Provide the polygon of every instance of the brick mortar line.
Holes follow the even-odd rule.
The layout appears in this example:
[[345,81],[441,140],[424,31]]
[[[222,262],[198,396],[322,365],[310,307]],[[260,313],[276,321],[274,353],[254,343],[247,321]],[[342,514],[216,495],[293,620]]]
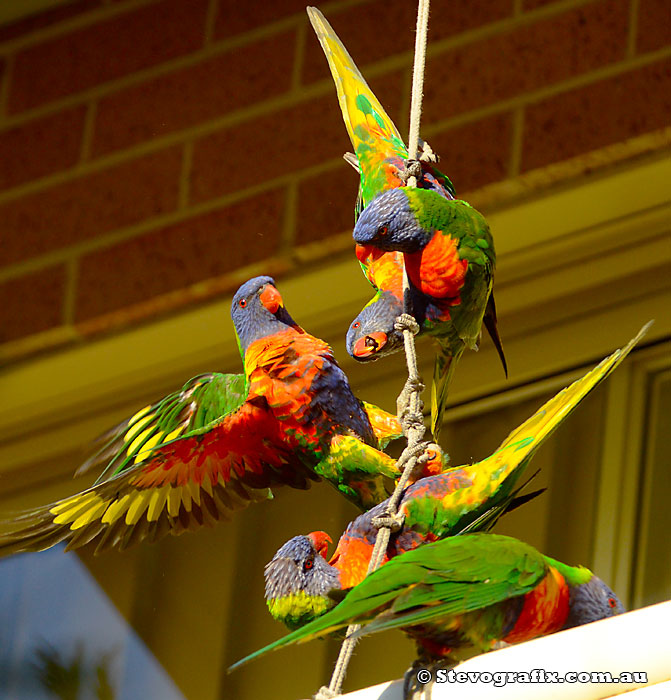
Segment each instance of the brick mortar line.
[[[71,169],[49,175],[0,192],[0,204],[91,174],[182,143],[186,140],[205,137],[219,130],[232,127],[258,117],[302,104],[332,91],[332,81],[324,80],[296,91],[290,91],[279,96],[222,116],[152,140],[142,142],[78,165]],[[442,120],[434,122],[423,128],[423,133],[427,136],[523,106],[572,89],[582,87],[639,68],[647,66],[671,56],[671,45],[658,50],[622,60],[541,88]],[[380,69],[368,71],[369,76],[375,77],[388,71]]]
[[98,24],[108,19],[131,12],[139,8],[155,4],[161,0],[136,0],[134,5],[106,5],[90,10],[86,10],[79,15],[67,19],[50,26],[30,32],[25,35],[0,42],[0,54],[13,52],[24,49],[84,28]]
[[[158,64],[137,70],[121,77],[106,81],[92,87],[19,112],[11,115],[0,126],[35,119],[90,100],[104,98],[126,89],[192,66],[231,50],[235,49],[295,28],[295,21],[286,23],[281,27],[271,32],[264,27],[248,41],[242,42],[235,37],[231,40],[205,45],[194,51]],[[10,52],[9,57],[15,56]]]
[[410,108],[412,88],[412,77],[413,69],[411,64],[409,63],[406,69],[402,72],[401,87],[401,95],[400,104],[402,105],[398,119],[398,129],[406,142],[409,134],[409,126]]
[[6,119],[9,92],[11,81],[11,75],[13,71],[14,57],[12,56],[5,57],[5,67],[4,72],[0,81],[0,127]]
[[[277,22],[266,25],[237,36],[215,42],[193,52],[103,83],[82,91],[16,114],[7,119],[6,124],[39,117],[92,99],[104,97],[141,83],[198,63],[205,59],[213,57],[232,49],[238,48],[292,29],[296,30],[303,21],[303,13],[297,13]],[[580,6],[591,4],[599,0],[566,0],[525,13],[517,17],[511,16],[429,44],[426,55],[430,58],[459,47],[498,35],[519,27],[524,26]],[[368,76],[373,76],[402,67],[412,62],[413,52],[409,45],[408,50],[374,63],[363,65]],[[338,8],[343,9],[365,3],[370,0],[352,0]],[[301,88],[307,89],[332,81],[325,79]],[[147,2],[157,2],[160,0],[147,0]],[[0,57],[3,52],[0,46]],[[6,123],[0,123],[3,128]]]
[[[0,269],[0,283],[44,268],[64,263],[74,256],[81,256],[131,239],[166,226],[177,224],[197,216],[209,213],[218,209],[241,202],[249,198],[284,187],[293,181],[299,179],[298,173],[289,173],[245,189],[194,204],[186,209],[176,208],[171,212],[145,219],[134,224],[101,234],[95,238],[83,241],[25,260],[10,265]],[[300,171],[300,179],[305,179],[341,166],[342,161],[339,157]]]
[[618,76],[632,70],[645,67],[667,58],[671,57],[671,45],[658,50],[602,66],[592,71],[571,77],[563,81],[546,86],[479,108],[443,120],[432,122],[424,130],[426,134],[434,133],[458,126],[519,107],[524,107],[528,105],[571,90],[595,84],[603,80]]
[[307,22],[302,22],[297,28],[294,41],[294,58],[290,86],[290,91],[299,91],[302,86],[301,79],[304,65],[307,40]]
[[488,216],[502,208],[508,207],[535,196],[538,191],[546,191],[555,186],[570,187],[573,180],[583,177],[586,172],[598,171],[604,175],[607,168],[609,172],[628,167],[632,160],[648,160],[653,161],[666,158],[671,154],[671,127],[665,127],[660,129],[588,152],[523,173],[513,180],[504,180],[491,183],[465,195],[477,208],[483,209]]
[[55,173],[0,192],[0,204],[13,199],[56,185],[118,165],[155,152],[181,144],[185,140],[206,136],[221,129],[232,127],[258,117],[295,106],[326,94],[327,88],[332,91],[332,85],[326,82],[317,90],[302,90],[298,100],[296,93],[288,92],[275,98],[257,103],[215,119],[186,128],[158,138],[134,144],[125,149],[116,150],[68,170]]
[[[175,312],[189,305],[211,301],[214,296],[230,292],[242,281],[250,276],[266,273],[275,274],[287,274],[301,266],[303,258],[299,256],[288,257],[276,256],[253,263],[238,270],[185,287],[102,315],[70,326],[61,326],[11,341],[0,346],[0,360],[7,362],[19,360],[42,350],[48,351],[67,343],[71,343],[96,334],[112,330],[120,331],[128,326],[166,313]],[[349,244],[344,243],[345,236],[349,242],[349,234],[339,234],[335,236],[344,240],[338,247],[327,245],[334,237],[327,239],[323,254],[306,258],[318,264],[323,263],[327,255],[346,254]],[[641,299],[658,294],[661,288],[655,286],[642,292]]]
[[[539,191],[546,190],[556,184],[564,184],[574,178],[582,175],[587,170],[603,169],[609,166],[626,168],[626,162],[637,157],[662,157],[671,145],[671,126],[596,150],[522,174],[513,180],[498,181],[463,195],[490,214],[502,206],[507,206],[533,196]],[[58,264],[66,264],[72,258],[109,247],[165,226],[177,224],[194,216],[198,216],[258,194],[293,183],[298,187],[299,181],[295,174],[289,174],[243,191],[201,203],[187,210],[177,210],[103,235],[95,239],[85,241],[20,262],[0,270],[0,283]],[[343,165],[339,158],[302,171],[303,177],[307,178]]]
[[520,174],[520,166],[522,157],[523,145],[525,113],[524,112],[524,107],[520,105],[513,110],[512,124],[511,145],[510,157],[507,172],[508,178],[512,179],[516,177]]
[[73,324],[75,315],[75,310],[79,273],[79,258],[75,257],[66,261],[66,281],[63,299],[62,315],[63,319],[63,325],[69,326]]
[[638,23],[640,4],[639,0],[630,0],[629,13],[629,21],[627,41],[626,56],[630,58],[636,55],[638,28]]
[[[116,93],[169,73],[201,63],[203,58],[210,58],[221,52],[202,49],[197,52],[151,68],[138,71],[128,76],[107,82],[76,94],[67,96],[44,105],[0,118],[0,129],[4,130],[28,122],[42,118],[93,100],[100,100]],[[297,90],[289,89],[285,94],[255,104],[273,104],[277,101],[285,101],[289,104],[297,104],[304,100],[327,93],[334,88],[329,72],[327,77],[306,85],[301,84]],[[371,65],[366,71],[367,75],[373,77],[387,73],[411,63],[413,53],[409,52],[398,54]],[[245,113],[249,107],[229,114],[235,115]]]
[[288,182],[285,193],[285,210],[280,235],[280,244],[278,248],[278,254],[283,255],[289,255],[296,242],[297,236],[298,206],[299,201],[298,192],[299,184],[297,180],[292,178]]
[[189,140],[184,143],[182,158],[182,162],[179,175],[178,196],[178,211],[183,211],[187,209],[189,204],[190,188],[190,181],[193,159],[193,142]]
[[203,46],[205,48],[209,47],[213,42],[214,32],[218,8],[218,4],[217,0],[209,0],[208,7],[206,13]]
[[82,133],[80,155],[78,165],[89,162],[91,157],[92,148],[97,112],[97,101],[92,101],[87,105]]

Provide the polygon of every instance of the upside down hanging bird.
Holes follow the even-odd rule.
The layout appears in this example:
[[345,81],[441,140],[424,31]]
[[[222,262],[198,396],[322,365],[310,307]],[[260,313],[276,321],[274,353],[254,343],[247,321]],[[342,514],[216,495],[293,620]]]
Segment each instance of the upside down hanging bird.
[[[389,320],[405,301],[398,290],[402,283],[402,264],[393,251],[402,252],[413,294],[405,302],[409,311],[418,321],[421,329],[436,339],[439,346],[434,369],[431,400],[431,426],[434,439],[438,441],[448,389],[456,363],[466,348],[477,349],[483,322],[492,338],[507,375],[507,367],[497,328],[496,311],[492,289],[496,255],[492,237],[485,218],[467,203],[456,199],[452,182],[428,159],[418,161],[416,188],[406,186],[408,153],[397,129],[371,90],[342,43],[322,14],[315,8],[308,8],[308,15],[326,56],[336,87],[342,113],[356,156],[347,160],[355,162],[360,172],[361,182],[355,216],[354,238],[357,244],[357,254],[366,275],[378,292],[364,310],[364,317],[355,319],[348,341],[349,353],[358,360],[374,359],[401,347],[400,337]],[[360,333],[364,323],[371,332]]]
[[[399,507],[402,523],[400,529],[392,533],[382,563],[389,561],[400,554],[433,541],[460,534],[490,529],[502,515],[528,497],[519,497],[520,483],[532,458],[543,443],[566,419],[584,398],[619,365],[647,330],[647,325],[623,348],[614,352],[595,367],[545,403],[528,419],[508,436],[493,454],[474,464],[451,468],[418,480],[404,491]],[[330,588],[347,589],[358,584],[364,579],[371,558],[377,531],[375,519],[385,514],[388,505],[384,502],[353,520],[343,533],[329,562],[325,560],[328,536],[322,532],[296,537],[281,547],[266,568],[266,598],[271,615],[293,629],[330,609],[336,602],[328,595]],[[312,561],[309,571],[302,571],[303,559]]]
[[[291,633],[234,664],[229,671],[271,650],[323,636],[353,624],[363,624],[363,628],[354,633],[355,637],[400,627],[415,639],[422,662],[445,659],[464,649],[487,651],[497,642],[515,643],[609,617],[625,611],[615,593],[587,568],[569,566],[539,553],[533,547],[511,537],[482,533],[472,533],[433,542],[399,555],[347,591],[331,590],[330,594],[339,604]],[[322,566],[309,551],[298,549],[290,554],[309,572]]]
[[257,277],[242,285],[233,298],[232,317],[244,365],[244,375],[205,374],[190,380],[181,390],[144,409],[112,430],[104,447],[89,461],[93,464],[109,462],[94,487],[0,524],[0,554],[41,550],[65,540],[70,549],[97,540],[97,551],[109,547],[123,548],[143,539],[154,540],[168,533],[175,534],[229,517],[231,511],[271,496],[270,487],[284,485],[306,489],[312,480],[326,479],[353,503],[366,510],[388,496],[383,479],[399,476],[394,459],[379,450],[402,433],[397,417],[356,399],[328,344],[299,328],[284,307],[283,300],[270,277]]

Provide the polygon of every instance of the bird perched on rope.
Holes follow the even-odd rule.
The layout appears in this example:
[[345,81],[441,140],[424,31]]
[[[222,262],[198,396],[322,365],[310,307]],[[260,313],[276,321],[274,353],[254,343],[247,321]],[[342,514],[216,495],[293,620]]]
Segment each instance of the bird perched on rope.
[[355,398],[327,343],[307,333],[292,320],[271,277],[257,277],[242,285],[233,298],[231,313],[244,365],[244,375],[205,374],[188,381],[183,389],[143,409],[111,431],[104,446],[85,467],[108,462],[94,487],[52,504],[29,511],[17,518],[0,523],[0,554],[44,549],[64,539],[72,549],[96,539],[99,550],[108,547],[123,548],[142,539],[154,540],[169,532],[175,534],[228,517],[233,510],[272,496],[269,487],[284,485],[306,489],[312,480],[325,479],[363,510],[387,498],[384,479],[399,476],[395,461],[379,450],[403,432],[396,417]]
[[[497,329],[496,312],[492,291],[495,262],[494,241],[484,217],[467,203],[456,199],[451,181],[435,167],[435,157],[425,155],[408,168],[408,152],[396,127],[371,90],[342,43],[321,13],[315,8],[308,8],[308,15],[329,63],[346,127],[356,154],[347,158],[360,171],[361,181],[355,216],[354,240],[357,244],[357,255],[366,275],[378,292],[350,328],[348,350],[356,360],[370,360],[399,349],[402,344],[390,317],[405,303],[401,290],[403,258],[389,253],[402,252],[414,295],[405,301],[408,310],[419,322],[420,330],[433,336],[439,344],[433,378],[431,408],[431,425],[434,439],[438,440],[449,384],[457,361],[466,348],[477,349],[483,321],[492,338],[507,374],[506,363]],[[416,187],[406,186],[409,174],[416,177]]]
[[[535,452],[587,395],[618,366],[645,332],[645,327],[626,347],[616,351],[594,368],[545,403],[528,419],[508,436],[494,453],[478,463],[453,468],[419,479],[404,491],[399,507],[402,524],[390,537],[383,564],[406,552],[430,542],[465,533],[490,529],[503,514],[534,495],[518,496],[521,480]],[[365,578],[377,534],[376,520],[386,514],[385,502],[358,517],[347,526],[328,564],[326,560],[329,537],[323,531],[295,537],[280,548],[266,568],[266,598],[271,615],[293,628],[325,612],[335,604],[329,593],[332,588],[347,589],[357,585]],[[303,565],[304,560],[310,562],[307,570]]]
[[[267,652],[298,642],[305,642],[355,624],[365,626],[354,633],[355,637],[400,627],[417,642],[419,655],[425,661],[445,659],[462,650],[488,651],[497,642],[515,643],[606,618],[624,612],[624,607],[615,594],[605,583],[586,568],[569,566],[542,554],[529,545],[511,537],[474,532],[434,542],[399,555],[349,590],[331,591],[331,596],[341,602],[332,609],[277,641],[246,657],[232,666],[229,671]],[[297,550],[291,554],[308,573],[321,565],[306,551]]]

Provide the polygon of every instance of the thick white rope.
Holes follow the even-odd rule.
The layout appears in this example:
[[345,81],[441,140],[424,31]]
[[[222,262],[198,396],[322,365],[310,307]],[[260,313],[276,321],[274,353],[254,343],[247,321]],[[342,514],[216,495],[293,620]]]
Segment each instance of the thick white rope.
[[[405,313],[397,320],[395,327],[403,332],[404,344],[408,370],[408,379],[397,401],[397,409],[408,443],[396,464],[403,471],[389,502],[387,513],[373,522],[379,528],[369,564],[367,574],[379,568],[385,556],[392,531],[402,528],[402,520],[398,516],[398,508],[403,491],[413,471],[425,452],[427,446],[421,442],[425,432],[420,395],[423,389],[417,366],[414,337],[420,330],[412,315]],[[409,133],[409,162],[405,172],[405,180],[408,186],[415,187],[417,182],[412,166],[417,157],[419,140],[419,127],[421,115],[430,0],[419,0],[418,4]],[[357,641],[350,637],[361,626],[352,624],[347,631],[347,637],[343,643],[328,687],[322,687],[315,696],[315,700],[324,700],[339,695],[348,665]],[[409,284],[407,273],[404,267],[403,278],[404,308],[407,313]]]

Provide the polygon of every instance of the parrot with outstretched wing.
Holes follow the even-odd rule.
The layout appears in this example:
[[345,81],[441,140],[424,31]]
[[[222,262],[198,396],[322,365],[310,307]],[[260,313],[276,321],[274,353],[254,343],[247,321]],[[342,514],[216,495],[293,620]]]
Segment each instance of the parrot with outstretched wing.
[[[409,156],[399,132],[368,85],[344,46],[322,14],[315,8],[307,8],[308,15],[329,63],[344,120],[355,154],[349,161],[359,169],[361,179],[354,233],[358,258],[366,275],[378,292],[350,328],[347,348],[355,359],[367,361],[399,349],[398,334],[389,320],[396,307],[393,298],[403,307],[402,282],[403,258],[414,293],[407,301],[408,311],[420,322],[420,330],[437,339],[438,347],[432,387],[431,425],[434,438],[438,440],[449,385],[457,361],[466,348],[476,349],[484,321],[507,373],[507,367],[496,325],[496,311],[492,292],[495,258],[493,239],[484,217],[464,201],[457,200],[451,181],[435,167],[434,159],[419,160],[420,170],[416,188],[408,187],[402,175]],[[415,232],[409,243],[396,231],[400,227],[403,232],[411,221]],[[380,311],[376,324],[370,318]],[[365,324],[371,332],[360,333]],[[392,294],[379,297],[381,290]]]
[[183,389],[144,409],[112,431],[102,449],[85,466],[108,463],[94,487],[0,523],[0,554],[43,549],[65,540],[72,549],[96,539],[99,550],[108,547],[124,548],[141,539],[155,540],[167,533],[176,534],[227,518],[232,511],[271,496],[270,487],[284,485],[306,489],[312,480],[325,479],[363,510],[388,497],[384,480],[398,477],[395,460],[379,450],[390,440],[401,435],[401,427],[396,417],[355,398],[327,343],[306,333],[289,315],[271,277],[257,277],[242,285],[233,298],[231,313],[245,369],[243,375],[205,374],[188,381]]
[[[554,632],[603,619],[624,612],[624,607],[613,591],[587,568],[570,566],[543,555],[531,546],[511,537],[484,533],[472,533],[440,540],[401,554],[348,590],[331,590],[330,594],[339,604],[277,641],[246,657],[230,667],[230,671],[261,655],[292,643],[309,641],[355,624],[364,626],[352,635],[359,636],[400,627],[416,641],[420,657],[427,661],[448,658],[461,649],[490,650],[496,642],[518,643]],[[300,541],[295,548],[287,544],[286,557],[309,574],[323,566]]]
[[[565,420],[585,397],[619,365],[646,331],[647,326],[623,348],[616,351],[591,370],[545,403],[528,419],[508,436],[493,454],[474,464],[451,468],[419,479],[404,491],[398,509],[403,522],[399,530],[392,532],[382,563],[426,543],[465,533],[490,529],[502,515],[529,497],[517,495],[522,487],[520,483],[530,461],[542,444]],[[323,532],[295,538],[304,549],[313,548],[315,554],[321,554],[324,560],[310,578],[302,579],[298,568],[292,566],[280,549],[273,560],[266,566],[266,596],[269,609],[274,617],[292,626],[299,620],[304,623],[317,613],[321,614],[334,604],[323,587],[313,589],[314,583],[321,572],[326,572],[328,581],[337,580],[339,588],[350,588],[364,580],[372,554],[377,532],[374,520],[386,513],[388,503],[384,502],[351,521],[341,537],[332,558],[326,563],[327,536]],[[430,455],[429,466],[436,456]]]

